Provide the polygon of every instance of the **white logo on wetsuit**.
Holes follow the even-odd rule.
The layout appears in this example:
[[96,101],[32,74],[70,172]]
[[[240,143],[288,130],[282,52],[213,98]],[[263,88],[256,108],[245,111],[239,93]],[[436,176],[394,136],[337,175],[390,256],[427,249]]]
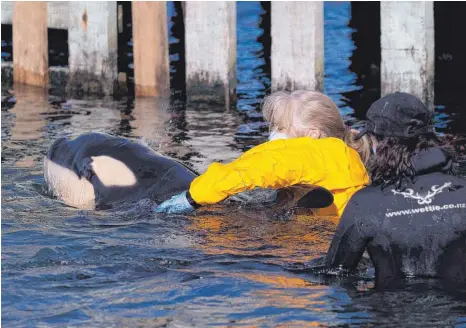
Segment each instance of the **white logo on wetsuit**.
[[417,200],[418,204],[422,205],[425,204],[430,204],[433,200],[434,196],[442,192],[445,188],[449,187],[453,183],[449,182],[448,182],[443,185],[443,186],[439,187],[435,185],[431,187],[431,191],[428,191],[428,193],[424,195],[420,195],[419,193],[414,194],[414,190],[412,189],[408,189],[407,188],[405,192],[399,192],[393,189],[392,192],[395,194],[399,194],[404,196],[404,198],[411,198]]

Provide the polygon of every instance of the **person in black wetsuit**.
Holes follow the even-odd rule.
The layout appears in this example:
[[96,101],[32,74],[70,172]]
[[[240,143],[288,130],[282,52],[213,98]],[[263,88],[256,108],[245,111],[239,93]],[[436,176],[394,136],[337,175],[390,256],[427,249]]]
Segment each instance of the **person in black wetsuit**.
[[466,281],[466,181],[462,178],[454,175],[455,154],[439,141],[432,126],[433,112],[429,111],[419,99],[409,94],[397,92],[381,98],[368,109],[366,126],[358,135],[368,134],[371,138],[375,154],[367,166],[371,177],[371,185],[362,189],[353,196],[344,211],[325,259],[325,264],[328,269],[340,269],[355,270],[366,248],[375,269],[376,285],[385,286],[391,281],[410,276],[434,277],[462,283]]

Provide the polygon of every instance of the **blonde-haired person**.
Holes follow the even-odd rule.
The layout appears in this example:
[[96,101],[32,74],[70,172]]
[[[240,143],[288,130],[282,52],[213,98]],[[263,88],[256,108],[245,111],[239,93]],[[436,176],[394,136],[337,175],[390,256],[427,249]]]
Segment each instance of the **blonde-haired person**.
[[280,91],[274,93],[264,99],[262,106],[262,110],[265,120],[269,123],[270,135],[269,140],[296,138],[307,136],[317,139],[329,137],[338,138],[342,140],[350,147],[356,150],[359,154],[365,165],[371,154],[371,146],[369,138],[361,138],[356,141],[357,130],[350,129],[345,125],[338,108],[334,101],[324,94],[316,91],[309,91],[299,90],[291,93]]
[[327,208],[319,210],[318,214],[340,216],[352,195],[370,182],[363,162],[367,161],[370,155],[370,146],[365,137],[356,141],[354,135],[344,123],[337,106],[330,98],[319,92],[311,91],[295,91],[291,93],[280,91],[266,97],[262,105],[262,110],[265,118],[269,123],[271,131],[270,141],[250,149],[235,160],[227,164],[215,163],[211,164],[205,173],[193,180],[188,191],[178,194],[157,207],[156,212],[179,213],[191,212],[199,206],[217,203],[232,195],[259,187],[277,189],[298,185],[310,185],[323,187],[331,191],[334,196],[334,203]]

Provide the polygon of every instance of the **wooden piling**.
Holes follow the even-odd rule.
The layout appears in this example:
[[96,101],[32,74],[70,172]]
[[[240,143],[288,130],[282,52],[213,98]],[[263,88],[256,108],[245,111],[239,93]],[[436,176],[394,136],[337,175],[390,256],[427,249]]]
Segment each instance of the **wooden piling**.
[[48,82],[48,52],[47,29],[47,5],[44,0],[39,2],[15,2],[13,10],[13,46],[14,52],[13,63],[14,67],[13,72],[13,76],[14,82],[27,84],[37,86],[45,87]]
[[132,5],[133,46],[134,60],[134,72],[135,96],[170,96],[170,84],[169,61],[167,21],[167,10],[165,1],[156,2],[144,1],[134,1]]
[[382,96],[397,91],[407,92],[415,95],[421,99],[428,107],[433,108],[434,94],[434,65],[435,61],[434,44],[434,17],[432,1],[418,2],[397,2],[381,2],[381,90]]
[[236,3],[228,1],[209,2],[205,1],[196,2],[185,2],[184,12],[185,24],[185,46],[187,103],[200,102],[213,102],[228,109],[234,103],[236,94]]
[[70,78],[67,89],[68,93],[75,96],[80,94],[109,95],[113,94],[115,84],[117,77],[117,12],[116,1],[95,2],[85,1],[73,1],[69,3],[69,27],[68,32],[69,54],[69,64]]
[[276,1],[271,3],[271,36],[272,40],[271,59],[272,91],[281,90],[291,90],[302,89],[323,91],[324,59],[323,1],[308,1],[302,2],[288,1]]

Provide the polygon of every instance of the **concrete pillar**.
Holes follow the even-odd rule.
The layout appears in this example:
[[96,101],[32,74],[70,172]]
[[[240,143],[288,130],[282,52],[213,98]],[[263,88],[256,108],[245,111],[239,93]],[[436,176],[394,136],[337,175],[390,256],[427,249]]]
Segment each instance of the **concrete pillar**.
[[235,101],[236,91],[236,3],[229,1],[215,1],[211,2],[205,1],[184,2],[185,36],[186,78],[187,102],[213,102],[230,109],[231,104]]
[[[49,28],[64,29],[68,29],[68,1],[47,1],[47,25]],[[1,24],[13,24],[13,20],[12,15],[13,7],[16,2],[10,1],[1,1]]]
[[435,60],[434,45],[434,24],[433,1],[411,2],[396,2],[381,2],[381,90],[382,96],[397,91],[407,92],[416,95],[429,107],[433,109],[434,93],[434,64]]
[[134,48],[134,74],[135,96],[170,96],[169,52],[168,47],[167,14],[167,6],[165,1],[152,2],[148,1],[136,1],[132,3],[132,19]]
[[302,89],[323,91],[324,57],[323,3],[322,1],[307,1],[303,2],[291,1],[274,1],[271,5],[271,32],[272,44],[271,48],[272,91],[281,90],[291,90]]
[[48,21],[48,28],[63,29],[67,30],[69,25],[69,1],[47,1]]
[[13,13],[12,15],[13,10],[14,2],[10,1],[1,1],[1,24],[12,24],[13,18],[12,19]]
[[14,52],[13,63],[14,67],[13,72],[13,77],[15,82],[44,87],[48,84],[48,52],[47,29],[47,5],[45,1],[39,2],[15,2],[13,10],[13,46]]
[[73,95],[89,94],[100,95],[109,95],[113,94],[114,86],[117,76],[117,10],[116,1],[98,1],[94,2],[88,1],[73,1],[69,3],[69,27],[68,34],[70,79],[68,85],[68,92]]

